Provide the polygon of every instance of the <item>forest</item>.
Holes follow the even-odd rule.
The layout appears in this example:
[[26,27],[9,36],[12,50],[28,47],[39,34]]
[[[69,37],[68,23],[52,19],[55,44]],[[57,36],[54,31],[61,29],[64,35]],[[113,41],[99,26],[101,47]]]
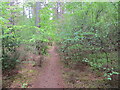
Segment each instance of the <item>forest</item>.
[[119,21],[118,18],[119,10],[118,5],[119,7],[119,2],[58,2],[29,2],[26,0],[22,0],[25,2],[20,2],[16,0],[13,2],[0,2],[0,29],[1,33],[0,37],[1,41],[1,50],[2,56],[0,57],[0,61],[2,64],[0,67],[2,67],[2,87],[5,88],[119,88],[119,84],[120,66],[118,65],[119,55],[118,57],[119,45],[119,29],[118,25]]

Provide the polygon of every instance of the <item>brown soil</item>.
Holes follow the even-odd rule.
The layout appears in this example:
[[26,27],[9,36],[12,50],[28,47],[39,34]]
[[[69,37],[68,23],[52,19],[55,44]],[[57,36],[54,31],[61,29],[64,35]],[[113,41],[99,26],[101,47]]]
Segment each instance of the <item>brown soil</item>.
[[42,69],[42,74],[38,75],[37,79],[33,85],[33,88],[64,88],[65,87],[64,82],[62,78],[62,71],[61,73],[62,68],[59,61],[60,61],[59,57],[56,51],[56,47],[54,46],[53,46],[48,50],[48,54],[49,52],[50,56],[48,56],[46,60],[47,60],[46,63],[46,64]]
[[[22,51],[18,51],[22,53],[21,57],[22,59],[22,63],[16,67],[18,69],[14,70],[10,71],[11,72],[6,72],[3,78],[3,86],[9,88],[23,88],[24,84],[26,84],[25,88],[106,88],[110,87],[111,88],[110,84],[109,84],[104,80],[103,73],[101,72],[96,72],[91,69],[90,66],[85,63],[79,62],[75,64],[71,63],[70,67],[69,68],[65,67],[64,68],[61,66],[65,66],[64,63],[60,63],[60,58],[57,52],[56,51],[57,49],[55,45],[53,45],[48,51],[49,55],[45,57],[44,56],[44,60],[42,64],[42,67],[37,66],[39,65],[34,65],[33,61],[34,62],[39,63],[41,55],[36,55],[32,53],[29,53],[25,54],[26,52],[23,53],[21,52],[26,50],[22,50],[22,48],[19,49]],[[23,61],[27,61],[25,62],[23,64]],[[30,61],[32,62],[27,62]],[[62,73],[63,70],[63,75]],[[64,78],[64,82],[63,80]],[[62,58],[61,59],[62,61]],[[115,85],[115,82],[114,83]]]

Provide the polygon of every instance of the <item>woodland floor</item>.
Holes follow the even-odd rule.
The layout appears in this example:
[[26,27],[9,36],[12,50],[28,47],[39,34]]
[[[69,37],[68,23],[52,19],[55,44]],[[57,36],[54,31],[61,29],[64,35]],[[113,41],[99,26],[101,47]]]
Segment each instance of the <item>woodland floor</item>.
[[[48,50],[48,55],[47,55],[43,58],[45,58],[43,65],[42,63],[42,67],[34,67],[30,64],[23,64],[21,69],[17,71],[19,73],[10,76],[10,77],[4,79],[3,81],[4,85],[5,85],[9,88],[23,88],[23,87],[28,88],[99,88],[110,87],[110,85],[106,83],[106,82],[102,76],[102,73],[100,72],[95,73],[95,71],[91,70],[89,66],[84,63],[79,63],[79,65],[73,65],[73,67],[72,68],[64,67],[66,66],[62,63],[61,62],[62,60],[59,55],[57,51],[57,47],[54,45],[52,46],[50,46]],[[31,54],[31,58],[40,57],[38,56],[33,56]],[[26,84],[26,87],[25,86],[24,84]],[[11,86],[10,84],[11,82]],[[9,87],[8,86],[9,84]]]
[[62,71],[61,73],[62,68],[59,62],[60,60],[58,55],[55,49],[57,48],[54,46],[53,46],[48,50],[49,56],[45,59],[47,60],[46,67],[45,65],[42,71],[42,74],[39,76],[38,77],[36,82],[34,83],[33,88],[64,88],[65,87],[64,82],[62,78]]

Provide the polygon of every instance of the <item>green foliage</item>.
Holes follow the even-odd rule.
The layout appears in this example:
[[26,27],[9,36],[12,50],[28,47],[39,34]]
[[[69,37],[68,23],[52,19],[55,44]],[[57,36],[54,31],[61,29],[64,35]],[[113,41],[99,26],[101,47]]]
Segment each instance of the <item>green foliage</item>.
[[[62,6],[61,7],[63,11],[64,12],[60,14],[56,8],[61,8],[58,6],[56,6],[56,3],[49,3],[41,6],[41,9],[36,12],[36,3],[25,2],[24,4],[20,6],[16,4],[11,6],[9,2],[0,2],[0,27],[2,31],[2,36],[0,36],[0,39],[2,39],[2,52],[3,70],[5,70],[11,68],[15,68],[16,65],[20,63],[19,57],[19,53],[17,49],[22,46],[28,48],[34,47],[36,52],[41,55],[43,55],[47,53],[48,43],[55,42],[59,43],[60,49],[59,51],[64,55],[62,57],[64,58],[67,65],[71,65],[71,63],[76,64],[74,63],[84,62],[91,66],[93,69],[98,70],[103,70],[107,79],[112,80],[111,76],[118,73],[117,58],[116,53],[118,50],[118,39],[117,35],[119,31],[116,30],[119,22],[118,21],[118,3],[114,2],[107,2],[103,3],[97,2],[72,2],[66,3]],[[39,26],[38,28],[36,24],[36,16],[37,17],[36,13],[37,13],[40,20],[41,21],[38,22]],[[26,16],[26,12],[25,9],[29,7],[29,16],[28,13]],[[60,18],[55,19],[57,18],[55,17],[60,16]],[[22,86],[22,87],[26,87],[26,84]],[[31,14],[33,15],[31,17],[30,14]],[[111,56],[116,56],[114,57]]]
[[[112,67],[117,73],[118,71],[117,59],[116,55],[118,43],[118,40],[117,35],[118,31],[116,30],[118,22],[117,18],[118,14],[117,7],[118,7],[118,3],[112,3],[108,2],[104,3],[96,2],[98,3],[92,2],[93,3],[86,2],[88,3],[84,2],[76,3],[77,2],[72,2],[70,3],[66,3],[65,6],[66,11],[64,15],[64,21],[62,18],[59,23],[58,21],[58,25],[57,27],[59,32],[61,33],[57,34],[57,36],[62,39],[59,41],[61,49],[60,51],[62,52],[64,56],[63,57],[69,66],[69,63],[74,62],[78,63],[79,62],[85,62],[87,63],[94,69],[100,70],[106,67],[107,68],[103,71],[106,73],[108,73],[107,69],[111,69],[109,70],[110,72]],[[116,53],[115,58],[112,54],[112,53]],[[62,29],[59,30],[59,27],[60,28]],[[111,55],[113,56],[111,57],[110,57]],[[110,79],[110,77],[107,78]],[[61,22],[62,20],[62,24]]]
[[21,87],[22,88],[27,88],[28,84],[27,83],[23,83]]
[[39,27],[35,26],[35,15],[31,17],[33,18],[27,18],[27,16],[25,14],[25,10],[23,10],[23,5],[25,9],[26,8],[30,7],[34,9],[35,7],[35,3],[26,3],[20,6],[16,4],[14,5],[10,4],[10,2],[0,2],[0,8],[1,12],[0,15],[0,25],[2,29],[2,36],[0,36],[0,37],[2,40],[2,54],[3,70],[11,69],[15,68],[16,65],[20,63],[18,59],[19,59],[19,50],[18,52],[19,47],[23,46],[26,48],[30,46],[31,48],[31,46],[36,48],[35,50],[38,54],[42,54],[43,55],[47,53],[47,43],[51,42],[50,41],[50,38],[53,39],[55,38],[54,30],[55,32],[54,21],[52,20],[50,20],[51,14],[53,11],[49,9],[53,6],[49,5],[43,8],[42,7],[39,14],[40,18],[40,22],[39,23],[41,27]]

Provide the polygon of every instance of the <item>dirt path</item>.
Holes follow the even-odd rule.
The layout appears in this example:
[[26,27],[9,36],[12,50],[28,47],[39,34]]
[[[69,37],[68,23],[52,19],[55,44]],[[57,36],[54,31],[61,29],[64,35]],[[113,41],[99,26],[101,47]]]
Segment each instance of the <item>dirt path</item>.
[[58,55],[56,51],[56,47],[54,46],[52,46],[48,51],[48,53],[51,55],[47,57],[47,60],[46,65],[43,69],[42,74],[39,76],[38,77],[36,82],[34,83],[33,88],[64,88],[64,86],[65,86],[63,82],[64,82],[62,78],[62,74],[61,70],[62,68],[59,62],[59,60],[60,60]]

